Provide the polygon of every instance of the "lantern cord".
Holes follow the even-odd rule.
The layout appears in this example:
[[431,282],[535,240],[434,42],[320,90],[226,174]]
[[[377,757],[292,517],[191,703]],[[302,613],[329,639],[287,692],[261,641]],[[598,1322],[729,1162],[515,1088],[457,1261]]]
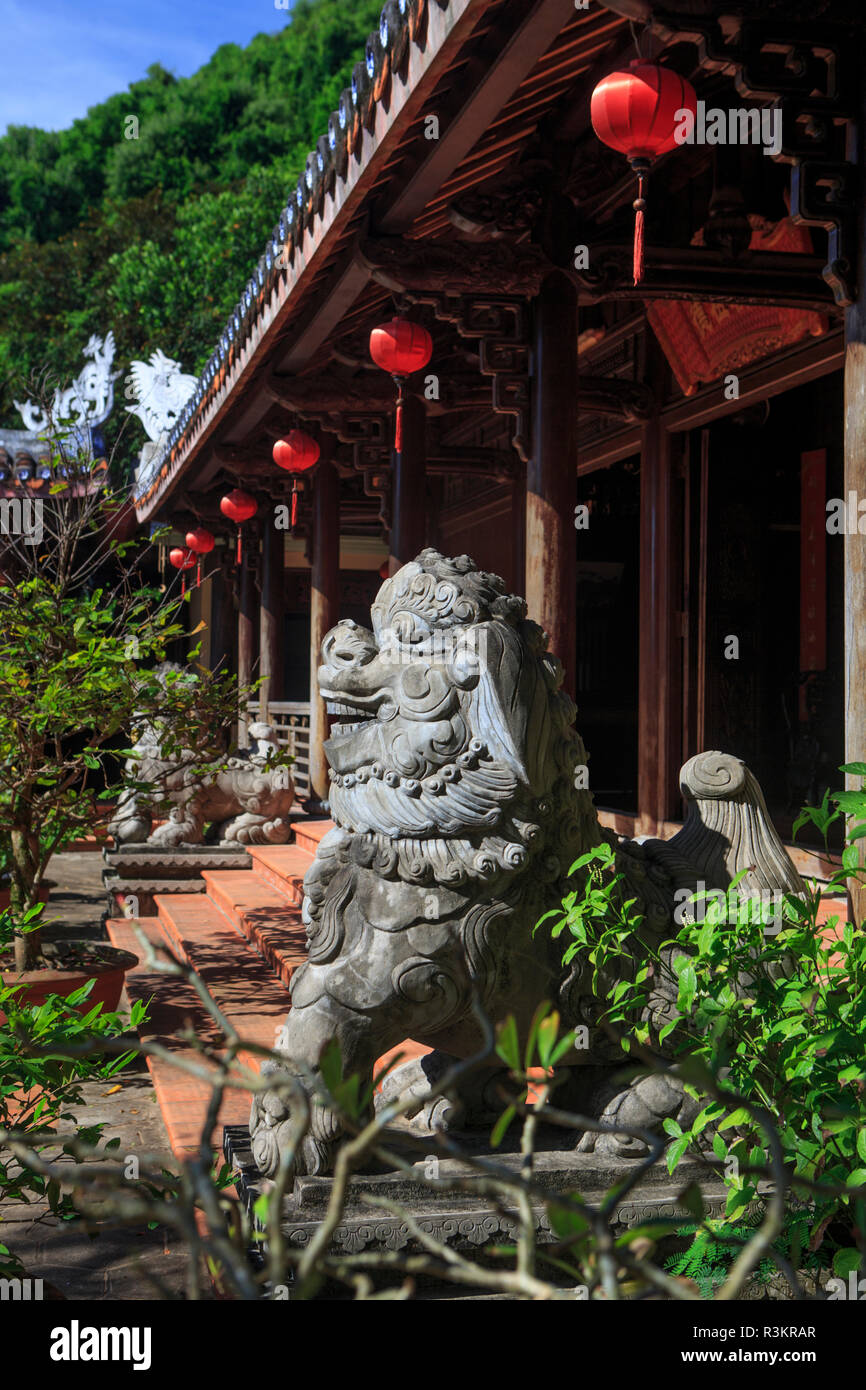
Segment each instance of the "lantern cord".
[[397,454],[402,453],[402,420],[404,377],[395,377],[398,388],[395,429],[395,436],[394,447]]
[[639,183],[638,188],[638,195],[633,204],[635,212],[635,223],[633,257],[633,277],[635,287],[642,282],[644,274],[645,252],[645,216],[647,204],[645,196],[645,189],[647,170],[642,167],[637,167]]

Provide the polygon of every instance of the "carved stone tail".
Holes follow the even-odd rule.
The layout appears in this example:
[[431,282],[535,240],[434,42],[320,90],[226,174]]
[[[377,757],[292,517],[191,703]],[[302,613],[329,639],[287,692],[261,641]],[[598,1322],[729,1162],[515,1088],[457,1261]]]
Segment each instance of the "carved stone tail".
[[741,892],[803,893],[805,886],[771,821],[759,783],[740,758],[714,750],[696,755],[683,766],[680,776],[681,788],[688,807],[683,829],[669,841],[650,840],[643,846],[650,857],[664,864],[676,887],[691,887],[697,878],[703,880],[708,888],[725,889],[742,870],[748,870],[741,882]]

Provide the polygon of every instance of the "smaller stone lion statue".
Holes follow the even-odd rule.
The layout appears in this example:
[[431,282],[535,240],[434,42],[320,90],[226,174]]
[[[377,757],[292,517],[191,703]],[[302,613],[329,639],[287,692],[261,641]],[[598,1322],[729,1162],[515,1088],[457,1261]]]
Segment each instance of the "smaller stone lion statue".
[[[266,723],[253,723],[248,730],[257,743],[254,750],[224,759],[218,771],[204,776],[196,770],[194,754],[185,751],[169,759],[161,753],[159,725],[143,719],[136,728],[135,756],[126,760],[126,772],[136,783],[121,798],[108,829],[117,845],[139,843],[170,848],[203,843],[207,824],[216,827],[210,835],[218,843],[284,844],[290,836],[289,813],[294,800],[294,785],[287,766],[273,763],[279,752],[274,728]],[[167,800],[171,803],[168,819],[154,830],[153,822]],[[156,672],[165,685],[166,673],[184,669],[173,663],[163,663]],[[141,790],[141,783],[151,783],[152,790]]]

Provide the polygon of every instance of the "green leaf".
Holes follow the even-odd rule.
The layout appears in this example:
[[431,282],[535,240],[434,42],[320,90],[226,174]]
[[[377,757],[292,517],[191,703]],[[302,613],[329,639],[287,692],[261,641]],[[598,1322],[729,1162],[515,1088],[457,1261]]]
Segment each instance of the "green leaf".
[[519,1043],[516,1021],[513,1015],[509,1015],[497,1028],[496,1041],[496,1053],[514,1073],[521,1071]]
[[837,1277],[845,1279],[851,1274],[856,1272],[860,1269],[863,1258],[862,1253],[855,1248],[847,1247],[835,1252],[833,1258],[833,1271]]
[[669,1173],[673,1173],[690,1145],[691,1137],[689,1134],[684,1134],[676,1140],[669,1148],[666,1155],[666,1162]]
[[319,1068],[322,1079],[326,1087],[332,1094],[336,1094],[342,1080],[342,1061],[341,1052],[338,1040],[334,1036],[324,1048],[320,1057]]
[[498,1148],[514,1118],[517,1112],[515,1106],[509,1106],[502,1114],[497,1121],[492,1131],[490,1140],[492,1148]]

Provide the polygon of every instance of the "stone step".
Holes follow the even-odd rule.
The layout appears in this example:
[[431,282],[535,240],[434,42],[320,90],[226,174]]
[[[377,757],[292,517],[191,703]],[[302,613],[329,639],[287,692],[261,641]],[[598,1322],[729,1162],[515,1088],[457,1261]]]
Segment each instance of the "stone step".
[[205,875],[209,899],[260,954],[285,986],[289,986],[294,970],[307,959],[306,932],[301,920],[300,907],[287,894],[260,878],[258,872],[236,871],[216,871]]
[[[148,1008],[148,1019],[138,1030],[142,1041],[158,1043],[172,1054],[178,1063],[205,1065],[200,1053],[177,1035],[190,1029],[204,1043],[216,1046],[221,1042],[219,1030],[195,991],[186,981],[160,973],[144,962],[142,946],[135,928],[140,929],[159,957],[166,958],[166,941],[155,919],[125,919],[108,919],[106,926],[112,944],[139,956],[139,964],[126,974],[125,987],[130,1004],[141,1000]],[[146,1061],[174,1155],[181,1158],[196,1152],[200,1143],[211,1091],[205,1080],[191,1075],[177,1065],[160,1057],[148,1056]],[[222,1142],[222,1126],[244,1124],[249,1115],[249,1095],[243,1091],[226,1091],[211,1142],[217,1150]]]
[[178,879],[197,876],[203,868],[248,868],[251,862],[247,847],[240,845],[199,845],[173,848],[134,843],[113,849],[104,849],[103,856],[110,870],[122,876],[162,877],[168,879]]
[[294,903],[300,906],[303,896],[303,877],[313,861],[314,853],[296,844],[281,846],[251,846],[250,850],[256,877],[282,892]]
[[[171,947],[196,970],[211,998],[243,1039],[269,1049],[273,1047],[289,1006],[288,990],[258,953],[250,949],[239,929],[210,898],[196,895],[157,896],[156,901],[161,927]],[[240,1052],[240,1058],[257,1071],[259,1062],[254,1053]]]
[[320,841],[334,826],[334,822],[328,818],[320,820],[299,820],[294,827],[294,840],[296,845],[314,856]]
[[134,878],[127,880],[103,871],[103,880],[107,891],[109,912],[125,917],[156,917],[155,895],[159,893],[205,893],[205,883],[200,879],[163,880]]

